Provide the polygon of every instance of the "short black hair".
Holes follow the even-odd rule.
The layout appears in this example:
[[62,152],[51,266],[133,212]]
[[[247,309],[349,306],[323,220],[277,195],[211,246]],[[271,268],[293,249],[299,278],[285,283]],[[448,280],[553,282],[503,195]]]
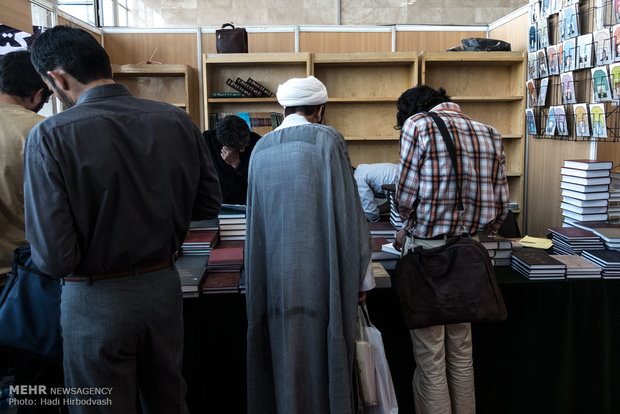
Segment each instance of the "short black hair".
[[235,150],[240,150],[245,147],[250,143],[250,130],[248,124],[241,117],[234,115],[229,115],[218,121],[216,128],[216,136],[218,141],[224,146],[230,147]]
[[406,91],[399,97],[397,105],[398,110],[397,117],[397,124],[393,127],[396,129],[401,129],[408,118],[420,112],[427,112],[440,103],[452,101],[450,97],[446,95],[446,91],[442,88],[437,90],[425,85],[421,85],[409,89]]
[[319,104],[321,105],[316,105],[294,106],[289,106],[285,107],[285,117],[292,114],[299,112],[303,113],[306,116],[310,116],[317,112],[323,104]]
[[34,42],[31,51],[31,62],[42,77],[50,79],[46,72],[59,68],[65,71],[81,83],[86,84],[96,80],[105,79],[112,79],[112,73],[108,54],[94,37],[85,30],[61,25],[56,26],[41,33]]
[[36,71],[30,60],[30,52],[25,51],[12,52],[0,57],[0,91],[5,94],[25,98],[30,97],[40,89],[44,89],[44,100],[48,98],[51,92]]

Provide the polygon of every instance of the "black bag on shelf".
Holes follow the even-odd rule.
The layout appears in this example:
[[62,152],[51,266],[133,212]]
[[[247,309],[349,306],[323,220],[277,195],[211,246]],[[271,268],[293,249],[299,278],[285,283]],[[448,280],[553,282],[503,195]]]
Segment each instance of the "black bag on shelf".
[[502,40],[482,38],[466,38],[461,40],[462,48],[461,50],[466,51],[511,51],[511,44]]
[[243,28],[235,28],[232,23],[226,23],[222,25],[221,29],[216,30],[216,45],[217,53],[248,53],[248,44],[247,31]]

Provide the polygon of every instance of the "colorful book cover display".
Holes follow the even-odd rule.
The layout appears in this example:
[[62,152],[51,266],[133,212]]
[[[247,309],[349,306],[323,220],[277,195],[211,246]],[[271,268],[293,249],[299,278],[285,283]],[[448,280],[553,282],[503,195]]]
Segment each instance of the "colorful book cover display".
[[620,47],[620,0],[595,0],[586,4],[577,0],[529,0],[527,78],[526,87],[527,97],[525,115],[528,134],[547,139],[551,138],[573,140],[603,140],[620,138],[620,134],[616,131],[620,114]]

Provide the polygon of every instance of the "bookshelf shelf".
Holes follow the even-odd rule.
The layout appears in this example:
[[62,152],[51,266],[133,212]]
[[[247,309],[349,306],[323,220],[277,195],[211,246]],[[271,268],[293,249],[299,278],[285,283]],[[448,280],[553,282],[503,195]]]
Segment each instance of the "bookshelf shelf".
[[326,85],[329,97],[326,113],[325,122],[339,130],[346,138],[350,158],[354,167],[362,163],[399,162],[399,149],[398,145],[399,131],[394,130],[396,119],[398,97],[406,90],[416,85],[418,80],[418,52],[389,52],[385,53],[367,52],[338,54],[326,53],[313,54],[313,63],[314,75]]
[[215,128],[213,117],[209,114],[248,112],[275,112],[282,113],[282,108],[275,97],[255,97],[211,98],[213,92],[230,92],[235,90],[226,84],[227,79],[235,80],[240,77],[244,81],[250,78],[258,82],[275,94],[278,85],[293,77],[305,77],[312,74],[311,53],[244,53],[242,54],[203,54],[203,73],[204,113],[208,128]]
[[114,80],[125,85],[136,96],[143,98],[166,102],[183,109],[191,115],[196,123],[199,117],[198,104],[193,97],[192,91],[196,89],[195,82],[195,71],[189,65],[175,64],[112,64],[112,71]]
[[[525,99],[526,56],[524,52],[424,52],[420,57],[421,82],[435,88],[444,88],[453,101],[459,104],[465,113],[475,119],[493,126],[500,132],[506,156],[506,165],[510,195],[510,201],[518,202],[519,206],[523,206],[524,179],[525,129],[524,121]],[[522,209],[512,211],[518,214],[519,225],[523,229],[523,220]]]

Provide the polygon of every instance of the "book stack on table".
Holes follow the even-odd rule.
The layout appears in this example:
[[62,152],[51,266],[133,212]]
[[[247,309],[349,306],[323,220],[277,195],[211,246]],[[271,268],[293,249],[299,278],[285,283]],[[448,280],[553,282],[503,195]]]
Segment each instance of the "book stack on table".
[[492,237],[488,236],[484,231],[479,234],[479,241],[487,250],[491,259],[493,266],[510,266],[512,254],[512,242],[509,240],[499,235]]
[[600,237],[591,231],[577,227],[553,227],[547,229],[552,233],[553,252],[558,255],[578,255],[584,250],[600,250],[605,249],[604,243]]
[[246,206],[244,205],[223,204],[218,216],[219,220],[220,238],[222,241],[241,240],[245,240],[246,228]]
[[603,221],[591,221],[575,222],[571,223],[573,226],[592,231],[592,232],[601,237],[606,248],[610,250],[620,250],[620,220],[607,220]]
[[612,165],[612,161],[599,161],[580,159],[574,160],[565,160],[560,172],[562,177],[561,183],[562,195],[561,209],[565,224],[569,224],[575,221],[589,221],[606,220],[608,217],[607,213],[608,201],[610,194],[609,187],[611,180],[610,176]]
[[206,273],[206,268],[210,253],[217,243],[219,239],[219,229],[218,218],[208,220],[192,221],[187,235],[182,245],[180,254],[175,263],[179,276],[184,297],[195,297],[199,295],[199,286],[202,282]]
[[243,267],[244,253],[244,248],[242,243],[238,241],[236,242],[220,242],[217,247],[211,251],[207,265],[207,274],[201,286],[202,293],[234,293],[239,292],[239,281]]
[[571,254],[562,254],[560,255],[551,255],[551,257],[565,264],[566,268],[566,279],[572,279],[597,278],[601,278],[602,267],[590,261],[579,255]]
[[511,267],[529,279],[536,280],[560,280],[565,279],[566,271],[566,265],[552,257],[543,250],[534,248],[523,248],[518,250],[513,251],[512,256]]
[[602,268],[602,279],[620,279],[620,251],[606,250],[595,250],[593,251],[582,251],[582,257],[598,265]]

